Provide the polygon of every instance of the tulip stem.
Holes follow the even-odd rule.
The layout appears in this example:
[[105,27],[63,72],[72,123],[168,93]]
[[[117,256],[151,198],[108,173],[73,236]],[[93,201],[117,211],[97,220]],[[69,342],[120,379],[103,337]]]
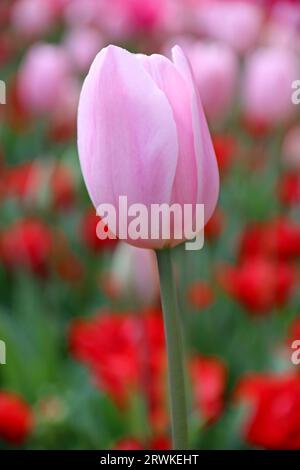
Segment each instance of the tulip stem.
[[164,320],[164,325],[167,349],[168,363],[169,398],[170,406],[173,448],[179,450],[188,448],[187,404],[186,399],[186,395],[184,365],[184,356],[182,334],[178,309],[177,294],[172,270],[171,253],[170,249],[156,250],[160,281],[161,298]]

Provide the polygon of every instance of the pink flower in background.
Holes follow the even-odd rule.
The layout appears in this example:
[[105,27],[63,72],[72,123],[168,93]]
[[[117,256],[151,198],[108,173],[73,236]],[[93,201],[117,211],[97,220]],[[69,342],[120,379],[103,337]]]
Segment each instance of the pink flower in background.
[[221,0],[203,0],[195,11],[195,19],[201,32],[208,36],[226,43],[238,51],[244,53],[254,46],[257,41],[262,24],[263,16],[262,11],[255,2],[237,1],[230,0],[225,2]]
[[80,27],[99,23],[99,17],[100,13],[102,13],[101,9],[102,5],[105,5],[104,1],[108,4],[111,3],[105,0],[72,0],[67,3],[64,9],[64,18],[69,27]]
[[291,98],[292,90],[291,86],[293,81],[297,79],[299,67],[297,58],[286,50],[271,48],[262,48],[257,50],[247,58],[246,62],[242,96],[244,113],[249,120],[259,123],[266,124],[274,124],[287,120],[295,111],[295,107],[292,103]]
[[[132,54],[123,49],[110,45],[98,54],[83,85],[78,109],[78,145],[82,171],[89,194],[96,208],[102,203],[110,203],[117,211],[119,203],[119,196],[127,196],[128,206],[137,203],[144,204],[149,212],[152,204],[205,204],[205,222],[210,218],[216,205],[219,189],[219,176],[215,154],[203,110],[195,88],[189,64],[179,47],[173,48],[173,62],[160,55],[149,56]],[[166,240],[131,240],[128,234],[129,242],[143,247],[158,248],[165,245]],[[174,245],[180,242],[171,235],[169,242]]]
[[47,0],[25,0],[19,0],[13,4],[11,15],[11,23],[13,28],[20,34],[25,37],[31,38],[34,37],[39,37],[48,32],[53,27],[55,20],[55,11],[51,1]]
[[113,255],[112,264],[109,272],[106,277],[107,288],[110,284],[112,296],[118,299],[133,299],[134,303],[138,302],[139,305],[155,305],[159,297],[159,282],[154,251],[137,248],[124,243],[119,243]]
[[277,22],[277,23],[293,30],[299,30],[300,16],[300,6],[298,1],[291,2],[282,0],[278,0],[280,1],[275,2],[271,12],[273,20]]
[[262,42],[268,46],[279,47],[285,48],[291,51],[291,50],[300,51],[299,40],[300,38],[296,31],[284,24],[281,24],[274,21],[266,25],[262,35],[263,39]]
[[44,43],[38,43],[31,47],[24,59],[19,70],[18,81],[18,91],[21,102],[29,112],[38,114],[52,112],[59,107],[61,103],[68,97],[70,90],[70,84],[72,80],[68,58],[61,47]]
[[100,34],[96,29],[85,27],[81,28],[75,28],[69,31],[64,40],[64,46],[67,53],[76,69],[77,69],[81,72],[83,71],[87,71],[92,62],[92,61],[96,54],[101,48],[103,44],[103,39]]
[[238,61],[236,56],[232,49],[221,43],[206,43],[198,42],[189,51],[188,55],[192,66],[202,102],[207,115],[211,118],[223,117],[229,110],[232,106],[233,99],[237,88],[238,68]]
[[115,0],[121,12],[127,20],[127,21],[134,30],[151,30],[155,27],[159,25],[164,15],[167,1],[165,0],[143,0],[142,2],[139,0]]

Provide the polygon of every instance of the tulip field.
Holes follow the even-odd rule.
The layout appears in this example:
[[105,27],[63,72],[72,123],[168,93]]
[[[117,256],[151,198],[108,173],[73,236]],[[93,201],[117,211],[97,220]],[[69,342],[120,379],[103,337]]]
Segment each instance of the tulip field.
[[[290,0],[0,0],[0,450],[168,450],[173,449],[300,450],[300,108],[300,2]],[[153,205],[192,206],[189,219],[174,220],[166,237],[160,233],[140,235]],[[116,226],[98,210],[103,203],[116,210]],[[143,209],[138,223],[129,225],[130,211],[138,205]],[[203,248],[197,250],[192,239],[204,234]],[[129,213],[118,203],[125,195]],[[204,207],[203,218],[198,220],[196,208]]]

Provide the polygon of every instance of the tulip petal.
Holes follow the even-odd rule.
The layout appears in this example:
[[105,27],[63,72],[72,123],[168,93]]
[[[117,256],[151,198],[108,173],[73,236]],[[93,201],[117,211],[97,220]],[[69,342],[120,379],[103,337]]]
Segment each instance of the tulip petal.
[[140,60],[157,85],[164,93],[168,99],[172,108],[177,130],[179,149],[178,159],[173,189],[172,202],[183,204],[192,204],[196,202],[197,198],[197,171],[194,144],[191,105],[189,88],[185,80],[170,60],[161,55],[154,54],[150,56],[139,55]]
[[194,137],[194,142],[196,157],[198,172],[198,195],[197,202],[204,204],[205,214],[205,223],[209,220],[215,208],[218,199],[219,191],[219,175],[217,162],[210,134],[200,98],[197,92],[195,83],[190,65],[184,54],[179,46],[175,46],[172,50],[172,57],[175,65],[185,79],[189,83],[191,91],[191,101],[193,121]]
[[118,47],[110,46],[100,52],[96,58],[84,83],[80,99],[78,115],[78,146],[83,175],[91,198],[96,208],[103,203],[118,204],[118,196],[127,196],[128,204],[141,203],[147,205],[155,203],[169,203],[176,169],[178,154],[178,144],[176,128],[171,108],[166,97],[144,69],[136,56]]

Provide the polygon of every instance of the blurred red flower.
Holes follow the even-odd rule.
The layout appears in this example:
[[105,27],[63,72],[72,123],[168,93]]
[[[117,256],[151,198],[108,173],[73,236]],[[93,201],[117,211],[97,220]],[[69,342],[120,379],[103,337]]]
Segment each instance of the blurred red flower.
[[169,438],[165,436],[156,436],[144,445],[136,439],[128,437],[121,440],[114,446],[114,450],[141,450],[145,449],[154,450],[167,450],[171,449],[171,443]]
[[224,226],[224,222],[225,218],[223,213],[222,213],[220,209],[217,208],[214,213],[213,215],[205,226],[205,239],[212,240],[213,240],[219,237],[222,232]]
[[32,431],[33,427],[33,415],[29,406],[24,402],[22,398],[15,394],[10,392],[0,391],[0,437],[11,444],[18,445],[22,444]]
[[266,230],[265,225],[257,223],[248,226],[245,228],[241,236],[240,242],[239,253],[239,258],[242,260],[252,257],[262,256],[266,254],[265,238]]
[[75,196],[75,188],[73,176],[71,172],[70,168],[65,165],[59,164],[61,165],[56,165],[53,169],[50,180],[50,187],[52,198],[52,203],[55,208],[66,209],[72,206],[74,202]]
[[31,162],[25,162],[27,163],[20,164],[6,170],[6,191],[8,196],[17,197],[21,199],[33,198],[35,199],[37,194],[40,181],[40,175],[39,166]]
[[224,394],[227,375],[227,371],[225,366],[221,359],[214,357],[196,356],[191,360],[190,367],[194,398],[196,406],[200,413],[202,419],[203,419],[207,422],[211,422],[217,419],[220,415],[223,409],[224,403]]
[[250,404],[250,415],[248,420],[245,425],[245,439],[252,445],[262,447],[269,449],[300,449],[300,379],[299,375],[286,374],[282,375],[272,375],[256,374],[250,375],[242,379],[237,388],[235,395],[239,401],[245,401]]
[[99,239],[97,235],[97,224],[101,221],[100,217],[96,215],[95,209],[89,209],[83,216],[81,222],[80,230],[82,239],[86,246],[92,251],[97,252],[108,249],[113,249],[118,241],[117,239],[110,239],[108,238],[104,240]]
[[89,366],[93,377],[99,387],[107,392],[119,405],[123,406],[128,402],[131,392],[140,390],[145,394],[148,405],[149,416],[154,427],[160,429],[165,427],[167,420],[164,404],[165,390],[164,382],[165,360],[165,348],[163,322],[160,310],[150,309],[144,312],[139,312],[138,316],[126,313],[120,316],[105,312],[89,320],[75,320],[71,326],[69,338],[70,350],[74,357]]
[[282,305],[289,299],[295,284],[296,277],[294,268],[289,263],[272,261],[264,258],[251,258],[246,260],[236,267],[228,267],[222,270],[219,274],[219,280],[222,286],[236,301],[240,303],[253,314],[261,314],[269,311],[274,307]]
[[129,392],[136,386],[138,378],[138,359],[135,346],[135,325],[132,317],[128,315],[120,316],[113,315],[108,312],[100,315],[90,320],[75,320],[71,326],[70,335],[70,349],[75,358],[87,364],[91,369],[94,378],[99,386],[110,394],[119,402],[123,403],[128,397]]
[[244,260],[253,257],[260,257],[265,256],[283,259],[296,257],[300,255],[300,225],[293,221],[284,218],[280,218],[268,222],[249,225],[244,231],[241,237],[239,253],[240,260]]
[[220,171],[223,172],[227,171],[230,167],[233,161],[237,148],[237,143],[234,137],[229,135],[215,135],[213,138],[213,143],[218,163]]
[[46,275],[48,268],[48,263],[50,258],[52,246],[52,235],[50,229],[43,222],[36,219],[23,219],[16,222],[4,230],[0,234],[0,257],[4,263],[9,269],[20,268],[20,267],[27,268],[40,275]]
[[284,174],[281,178],[279,185],[279,197],[282,203],[289,205],[300,204],[300,174],[292,172],[289,172]]
[[73,176],[69,168],[65,165],[60,164],[53,167],[34,162],[27,162],[13,167],[6,170],[6,190],[7,196],[20,198],[19,199],[24,202],[28,201],[37,203],[40,193],[45,192],[45,186],[48,191],[48,204],[56,209],[64,209],[68,208],[73,204],[75,197],[75,188]]
[[300,340],[300,316],[298,316],[292,323],[290,326],[288,334],[288,341],[287,339],[288,347],[290,348],[293,342],[297,340]]
[[[137,391],[145,395],[149,416],[154,432],[160,435],[166,430],[168,423],[168,417],[166,399],[166,357],[163,322],[161,313],[155,309],[148,309],[143,312],[139,312],[139,316],[127,313],[120,316],[105,312],[89,320],[75,320],[71,326],[69,340],[71,354],[89,367],[97,386],[106,391],[121,406],[126,405],[132,393]],[[217,419],[223,408],[223,398],[227,373],[225,366],[219,358],[199,356],[192,359],[190,363],[190,367],[195,404],[202,417],[207,423]],[[158,444],[152,444],[150,448],[158,448]]]
[[152,450],[169,450],[172,448],[171,439],[165,436],[155,436],[150,442],[148,446],[149,449]]
[[125,438],[116,443],[116,445],[112,448],[115,450],[126,450],[124,451],[131,450],[143,450],[144,447],[143,446],[139,441],[133,438],[127,437],[129,438]]
[[268,224],[265,235],[266,239],[267,249],[270,253],[277,257],[282,259],[289,258],[292,260],[295,256],[296,257],[300,256],[300,225],[293,221],[286,219],[282,218],[274,221],[273,223]]
[[201,309],[204,309],[210,306],[214,301],[214,293],[212,287],[205,281],[196,281],[189,287],[187,295],[188,300],[193,307]]

